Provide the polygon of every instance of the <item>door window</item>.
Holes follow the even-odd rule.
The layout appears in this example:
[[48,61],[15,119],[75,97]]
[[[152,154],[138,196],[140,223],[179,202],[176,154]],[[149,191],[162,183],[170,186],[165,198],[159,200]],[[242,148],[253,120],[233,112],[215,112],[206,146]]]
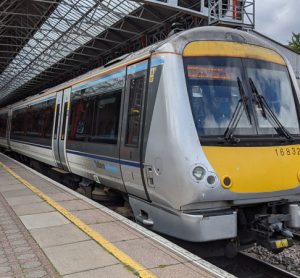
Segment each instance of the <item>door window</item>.
[[127,121],[126,138],[125,145],[133,147],[138,147],[139,143],[140,127],[141,116],[143,101],[143,94],[144,90],[145,76],[141,76],[130,80],[130,91],[128,108]]

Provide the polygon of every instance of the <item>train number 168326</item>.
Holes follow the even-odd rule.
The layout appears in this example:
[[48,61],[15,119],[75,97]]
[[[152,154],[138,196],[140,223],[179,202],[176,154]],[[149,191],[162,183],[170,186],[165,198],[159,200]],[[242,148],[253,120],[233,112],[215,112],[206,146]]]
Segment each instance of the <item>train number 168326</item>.
[[279,156],[300,156],[300,147],[290,147],[286,148],[284,147],[282,148],[276,148],[275,151],[276,155]]

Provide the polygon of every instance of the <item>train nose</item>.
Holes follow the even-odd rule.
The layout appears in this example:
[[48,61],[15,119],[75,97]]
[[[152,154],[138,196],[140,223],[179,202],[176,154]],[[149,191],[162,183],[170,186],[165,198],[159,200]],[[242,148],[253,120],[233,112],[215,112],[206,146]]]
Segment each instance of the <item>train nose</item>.
[[[286,147],[286,153],[282,156],[277,147],[253,147],[249,148],[245,147],[224,147],[221,149],[218,147],[206,146],[202,147],[206,156],[210,162],[214,170],[219,177],[222,187],[236,193],[262,193],[280,191],[284,191],[292,189],[296,189],[299,185],[300,179],[299,167],[300,163],[300,145],[292,147]],[[292,155],[293,151],[297,151],[299,148],[299,155]]]

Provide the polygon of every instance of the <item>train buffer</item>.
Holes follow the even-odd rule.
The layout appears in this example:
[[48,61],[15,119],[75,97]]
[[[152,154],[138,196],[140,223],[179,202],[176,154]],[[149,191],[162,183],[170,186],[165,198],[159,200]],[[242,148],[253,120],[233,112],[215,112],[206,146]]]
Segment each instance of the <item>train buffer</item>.
[[225,272],[176,245],[89,199],[49,179],[4,155],[0,153],[0,277],[94,277],[170,277],[170,273],[174,277],[231,277],[231,275]]

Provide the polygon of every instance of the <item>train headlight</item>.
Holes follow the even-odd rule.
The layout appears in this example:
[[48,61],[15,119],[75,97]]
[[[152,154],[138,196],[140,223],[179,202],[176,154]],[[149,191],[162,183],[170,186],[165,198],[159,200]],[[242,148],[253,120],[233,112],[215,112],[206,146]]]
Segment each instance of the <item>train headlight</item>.
[[194,177],[197,181],[199,181],[203,179],[206,173],[206,171],[203,167],[199,166],[197,166],[193,169],[192,173]]

